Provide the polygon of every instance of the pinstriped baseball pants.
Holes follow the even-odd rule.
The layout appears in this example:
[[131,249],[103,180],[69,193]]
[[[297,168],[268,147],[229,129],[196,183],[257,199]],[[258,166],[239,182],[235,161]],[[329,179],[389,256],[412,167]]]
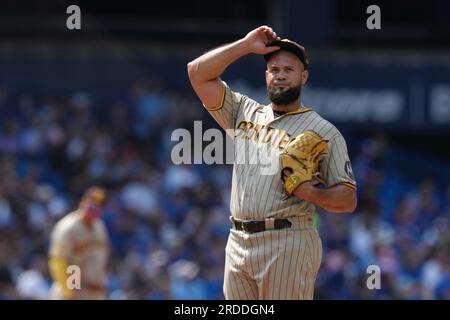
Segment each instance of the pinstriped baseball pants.
[[223,289],[226,300],[272,300],[313,299],[315,281],[320,265],[322,257],[322,243],[318,231],[313,227],[312,216],[289,218],[292,223],[292,227],[288,229],[270,230],[251,234],[231,229],[225,251],[226,255],[225,260],[224,283]]

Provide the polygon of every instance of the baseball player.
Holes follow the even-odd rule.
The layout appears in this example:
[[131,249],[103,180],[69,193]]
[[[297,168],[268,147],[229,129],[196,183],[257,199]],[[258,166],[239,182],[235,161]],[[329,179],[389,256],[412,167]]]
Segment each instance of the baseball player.
[[[50,299],[106,299],[106,293],[105,287],[106,281],[106,266],[109,253],[109,242],[105,226],[101,219],[106,198],[106,193],[102,188],[92,187],[85,191],[80,201],[78,209],[68,214],[57,222],[52,232],[49,256],[49,265],[52,277],[54,281],[51,290]],[[76,276],[75,269],[79,270],[79,286],[77,287],[76,281],[68,278]],[[78,267],[71,270],[70,266]]]
[[[356,206],[356,186],[344,138],[336,128],[312,109],[304,106],[301,100],[301,90],[308,78],[308,60],[304,48],[295,42],[280,38],[269,26],[261,26],[237,41],[209,51],[188,64],[188,73],[193,88],[207,110],[223,129],[232,129],[235,148],[235,159],[256,146],[258,152],[269,145],[275,152],[280,165],[274,174],[265,174],[261,162],[234,162],[230,208],[232,225],[225,251],[224,294],[226,299],[313,299],[315,281],[322,258],[322,246],[320,237],[312,222],[316,205],[333,213],[353,212]],[[250,53],[263,55],[267,66],[265,76],[270,105],[263,105],[244,95],[234,91],[219,78],[228,66],[238,59]]]

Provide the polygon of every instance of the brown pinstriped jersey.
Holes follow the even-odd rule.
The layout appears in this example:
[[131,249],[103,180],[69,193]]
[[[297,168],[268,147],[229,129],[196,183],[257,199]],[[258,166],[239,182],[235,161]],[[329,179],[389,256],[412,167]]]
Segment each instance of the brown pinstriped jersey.
[[70,265],[75,265],[79,266],[81,270],[82,285],[87,284],[100,286],[104,286],[107,279],[106,268],[109,252],[109,241],[105,225],[102,220],[96,220],[91,227],[87,227],[84,223],[77,210],[68,214],[59,221],[55,226],[51,236],[50,257],[61,257],[66,259]]
[[[208,111],[223,129],[233,129],[232,137],[234,141],[234,160],[230,208],[232,216],[239,219],[258,220],[273,217],[281,218],[285,217],[300,216],[313,213],[316,209],[313,204],[293,196],[287,197],[281,178],[281,165],[280,154],[286,144],[301,133],[307,130],[314,130],[329,142],[329,152],[325,156],[320,166],[321,176],[329,187],[339,184],[343,184],[351,188],[356,189],[356,182],[353,176],[345,139],[335,126],[323,118],[313,110],[308,108],[275,117],[270,105],[263,105],[242,94],[232,91],[224,81],[224,88],[222,102],[218,107],[209,108],[205,106]],[[270,169],[271,164],[276,170]]]

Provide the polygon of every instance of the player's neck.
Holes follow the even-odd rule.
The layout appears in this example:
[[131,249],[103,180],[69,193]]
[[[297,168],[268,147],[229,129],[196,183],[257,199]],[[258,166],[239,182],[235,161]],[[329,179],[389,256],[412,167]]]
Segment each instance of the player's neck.
[[78,212],[84,225],[89,228],[93,228],[92,227],[94,223],[94,219],[93,219],[88,216],[87,216],[86,212],[85,212],[81,209],[79,209]]
[[300,98],[299,98],[292,103],[287,105],[277,105],[273,103],[271,103],[271,106],[274,111],[283,112],[292,112],[300,110],[305,109],[305,108],[302,103]]
[[93,227],[94,223],[93,219],[85,217],[84,216],[83,222],[86,227],[90,229]]

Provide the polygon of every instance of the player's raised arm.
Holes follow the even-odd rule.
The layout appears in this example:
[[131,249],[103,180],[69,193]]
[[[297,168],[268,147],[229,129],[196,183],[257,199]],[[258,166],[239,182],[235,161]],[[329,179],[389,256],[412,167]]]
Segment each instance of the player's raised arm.
[[194,60],[188,63],[188,73],[190,81],[194,90],[202,102],[206,107],[213,108],[219,106],[221,102],[223,93],[223,86],[219,78],[221,74],[225,71],[228,66],[238,59],[248,54],[253,53],[263,55],[280,49],[276,46],[267,47],[266,45],[277,38],[276,34],[269,26],[262,26],[248,33],[245,37],[230,44],[225,45],[212,50],[206,53]]

